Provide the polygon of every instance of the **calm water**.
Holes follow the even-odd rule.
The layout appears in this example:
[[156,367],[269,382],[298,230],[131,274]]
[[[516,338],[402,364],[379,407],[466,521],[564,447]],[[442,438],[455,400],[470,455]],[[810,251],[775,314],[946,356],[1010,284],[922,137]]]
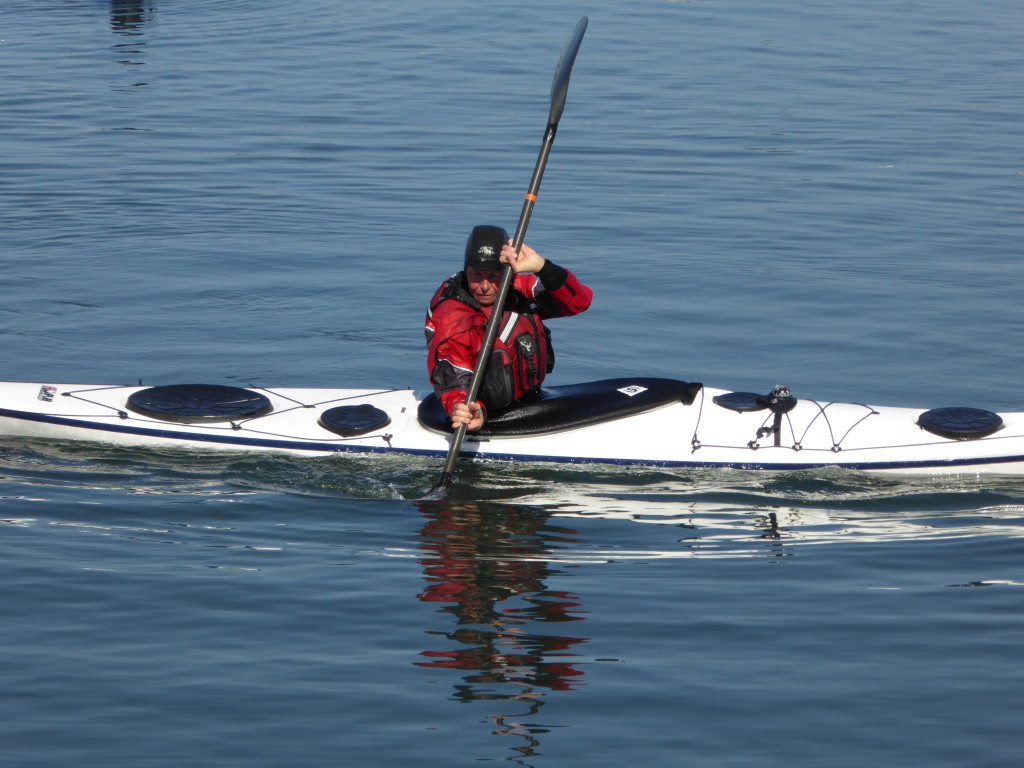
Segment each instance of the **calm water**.
[[[432,288],[456,267],[467,230],[475,223],[514,225],[543,132],[552,67],[579,16],[591,18],[527,241],[580,274],[598,296],[590,313],[555,325],[559,383],[644,372],[763,392],[784,382],[799,396],[927,407],[958,405],[1024,411],[1020,356],[1024,11],[1019,3],[703,1],[522,3],[211,0],[128,2],[7,0],[0,5],[0,254],[0,344],[5,379],[130,383],[204,382],[285,386],[424,386],[421,316]],[[638,471],[598,467],[464,466],[448,500],[418,502],[440,468],[428,460],[191,455],[0,440],[0,762],[13,768],[84,767],[462,765],[501,761],[530,766],[1018,766],[1024,746],[1019,717],[1024,705],[1024,480],[905,479],[836,472],[772,475]]]

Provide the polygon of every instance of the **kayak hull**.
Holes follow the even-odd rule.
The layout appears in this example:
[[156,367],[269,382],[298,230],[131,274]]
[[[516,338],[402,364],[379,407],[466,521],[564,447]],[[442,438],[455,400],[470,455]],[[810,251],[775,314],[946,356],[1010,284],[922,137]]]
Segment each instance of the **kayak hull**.
[[[628,415],[574,426],[569,418],[554,432],[537,434],[468,436],[461,449],[465,456],[483,460],[580,463],[757,470],[794,470],[830,467],[909,474],[989,474],[1024,475],[1024,413],[998,413],[999,428],[991,434],[965,439],[936,435],[917,424],[925,410],[800,399],[784,414],[765,408],[743,411],[718,404],[728,401],[729,391],[689,384],[690,395]],[[16,437],[93,442],[132,447],[273,452],[312,456],[338,453],[395,454],[442,457],[448,454],[449,436],[418,417],[429,391],[365,389],[296,389],[246,388],[245,392],[269,401],[270,409],[255,416],[207,422],[159,418],[132,409],[131,398],[151,388],[136,386],[107,386],[0,382],[0,438]],[[384,424],[357,435],[340,435],[323,424],[324,413],[349,406],[362,407],[381,415]],[[607,398],[633,397],[649,380],[640,380],[636,387],[614,380],[615,389],[594,390]]]

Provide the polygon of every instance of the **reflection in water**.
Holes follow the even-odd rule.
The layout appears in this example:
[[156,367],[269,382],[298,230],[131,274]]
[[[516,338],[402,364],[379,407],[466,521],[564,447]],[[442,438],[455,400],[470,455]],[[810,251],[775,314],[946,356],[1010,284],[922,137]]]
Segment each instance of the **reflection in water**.
[[[130,67],[142,67],[146,63],[143,57],[145,42],[143,38],[146,25],[152,21],[154,10],[155,0],[111,0],[110,24],[113,31],[119,34],[130,38],[131,42],[119,43],[111,47],[117,58],[118,63]],[[148,82],[132,82],[129,87],[134,88],[148,85]],[[114,90],[123,90],[123,84],[119,83],[114,86]]]
[[128,35],[141,34],[141,29],[151,20],[154,10],[155,0],[111,0],[110,25],[115,32]]
[[543,705],[546,691],[569,691],[583,684],[583,672],[572,663],[579,656],[571,650],[587,638],[540,632],[538,625],[581,621],[579,599],[570,593],[546,589],[545,580],[559,572],[550,566],[552,552],[562,544],[573,544],[575,531],[550,525],[545,513],[529,508],[471,502],[420,502],[419,507],[428,519],[420,532],[423,568],[427,585],[419,599],[445,605],[439,611],[453,615],[458,626],[451,632],[428,632],[452,644],[442,649],[424,651],[418,666],[463,670],[462,682],[454,686],[454,699],[466,703],[481,701],[522,702],[526,710],[513,714],[491,715],[496,734],[520,736],[526,743],[515,748],[520,758],[536,754],[537,736],[551,729],[532,720]]
[[1024,538],[1024,488],[1018,479],[1001,483],[990,478],[979,482],[917,479],[912,482],[849,473],[798,473],[751,478],[703,477],[699,482],[660,478],[646,485],[627,486],[560,482],[516,501],[543,507],[555,520],[591,519],[652,524],[672,531],[673,539],[656,538],[635,549],[627,549],[611,538],[599,547],[578,547],[551,555],[558,562],[590,563],[620,561],[624,559],[679,558],[793,557],[809,545],[832,545],[986,537]]

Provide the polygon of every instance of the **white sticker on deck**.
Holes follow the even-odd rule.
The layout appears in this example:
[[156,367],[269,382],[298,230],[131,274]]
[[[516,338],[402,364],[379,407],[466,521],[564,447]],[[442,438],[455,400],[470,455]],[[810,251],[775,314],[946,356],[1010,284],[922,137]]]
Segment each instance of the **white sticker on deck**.
[[632,397],[643,392],[647,391],[648,388],[637,385],[633,385],[621,388],[616,390],[630,397]]

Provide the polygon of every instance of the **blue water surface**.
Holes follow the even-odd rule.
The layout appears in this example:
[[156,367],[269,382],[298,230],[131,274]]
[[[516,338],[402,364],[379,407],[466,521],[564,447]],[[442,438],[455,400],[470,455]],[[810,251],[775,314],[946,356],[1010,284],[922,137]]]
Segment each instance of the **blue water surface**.
[[[207,383],[342,387],[425,387],[422,313],[435,285],[457,268],[467,231],[478,222],[514,227],[545,128],[553,65],[580,16],[590,18],[527,242],[579,275],[596,293],[591,311],[554,325],[558,383],[645,373],[758,392],[786,382],[797,396],[896,405],[1024,410],[1020,381],[1023,74],[1024,9],[1011,1],[858,3],[721,0],[480,4],[456,0],[358,3],[248,0],[8,0],[0,5],[0,256],[0,340],[5,380],[96,383]],[[440,470],[433,460],[347,457],[315,459],[132,450],[0,438],[0,739],[4,764],[17,768],[388,765],[455,766],[497,761],[533,766],[1014,766],[1020,763],[1024,625],[1024,481],[1004,479],[876,477],[854,473],[669,472],[601,467],[465,465],[445,500],[421,500]]]

